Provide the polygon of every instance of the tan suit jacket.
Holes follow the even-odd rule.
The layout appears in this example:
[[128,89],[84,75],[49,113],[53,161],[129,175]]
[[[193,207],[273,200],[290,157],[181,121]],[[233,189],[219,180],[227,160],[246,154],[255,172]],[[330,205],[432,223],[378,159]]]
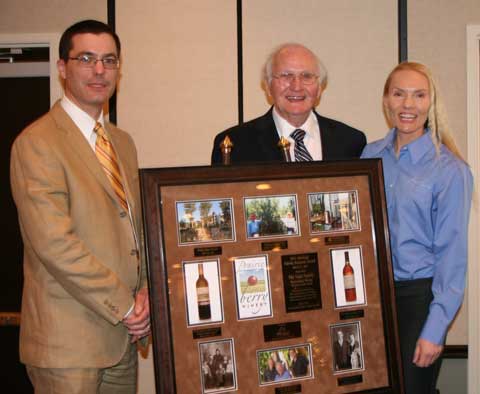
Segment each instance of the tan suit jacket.
[[[143,248],[136,243],[128,213],[123,210],[91,147],[58,101],[49,112],[24,130],[14,142],[11,157],[11,181],[14,199],[17,206],[24,245],[24,283],[20,337],[20,358],[23,363],[46,368],[101,368],[115,365],[124,353],[129,340],[126,328],[119,322],[133,304],[135,292],[146,284]],[[117,153],[136,232],[142,241],[141,213],[137,157],[133,141],[127,133],[107,123],[105,128]],[[141,257],[137,259],[137,249]]]

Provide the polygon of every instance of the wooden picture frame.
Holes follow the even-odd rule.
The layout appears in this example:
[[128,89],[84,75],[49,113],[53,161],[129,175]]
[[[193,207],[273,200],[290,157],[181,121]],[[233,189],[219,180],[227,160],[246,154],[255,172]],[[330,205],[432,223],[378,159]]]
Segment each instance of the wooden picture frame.
[[[201,393],[209,371],[207,363],[202,367],[197,355],[199,343],[229,340],[234,341],[235,385],[224,390],[238,393],[316,393],[320,383],[326,393],[370,393],[403,394],[402,372],[396,321],[394,290],[381,161],[376,159],[334,162],[284,163],[253,165],[144,169],[140,170],[148,266],[155,372],[157,393]],[[188,325],[182,269],[183,264],[218,259],[223,310],[223,322]],[[299,343],[311,348],[311,378],[303,380],[279,380],[267,385],[259,383],[257,354],[264,349],[296,347]],[[333,369],[332,327],[361,327],[361,367],[339,372]],[[335,279],[332,267],[332,251],[361,249],[362,279],[364,303],[346,302],[339,308],[335,292],[345,288],[347,298],[355,291],[354,272],[346,268]],[[255,274],[255,267],[247,267],[248,275],[242,279],[242,301],[251,302],[248,316],[253,316],[256,301],[271,304],[271,312],[252,319],[239,319],[235,260],[242,259],[255,264],[255,256],[267,256],[261,261],[263,270],[267,267],[269,275],[268,292],[264,282],[265,273]],[[179,241],[179,220],[185,231],[185,222],[177,216],[176,203],[185,201],[232,201],[209,211],[209,204],[197,205],[201,213],[190,214],[188,224],[201,240],[212,236],[212,242],[186,244]],[[328,214],[327,227],[322,223],[321,231],[311,231],[311,218],[322,219],[322,193],[328,194]],[[204,312],[212,296],[199,270],[197,282],[198,299],[202,298]],[[236,236],[223,242],[217,232],[235,228]],[[224,367],[210,367],[211,376],[218,375],[215,382],[222,382]],[[254,238],[246,223],[250,219],[262,236]],[[277,202],[276,196],[295,196],[294,203]],[[248,208],[249,212],[255,211],[255,217],[246,214],[245,198],[253,199]],[[293,361],[286,358],[284,368],[293,368]],[[355,198],[344,198],[345,190]],[[344,286],[335,286],[339,280],[344,280]],[[311,195],[317,196],[312,209]],[[350,335],[358,340],[360,332]],[[209,354],[203,354],[203,360],[209,360]],[[219,383],[214,390],[223,391]]]

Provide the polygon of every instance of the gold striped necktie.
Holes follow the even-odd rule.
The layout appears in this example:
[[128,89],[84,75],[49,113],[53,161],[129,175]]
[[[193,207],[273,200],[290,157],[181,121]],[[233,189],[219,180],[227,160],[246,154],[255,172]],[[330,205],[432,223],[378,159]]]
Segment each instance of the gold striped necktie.
[[95,147],[95,153],[99,161],[103,168],[105,173],[123,208],[128,211],[128,205],[125,190],[116,155],[113,147],[100,122],[97,122],[94,128],[94,131],[97,135]]

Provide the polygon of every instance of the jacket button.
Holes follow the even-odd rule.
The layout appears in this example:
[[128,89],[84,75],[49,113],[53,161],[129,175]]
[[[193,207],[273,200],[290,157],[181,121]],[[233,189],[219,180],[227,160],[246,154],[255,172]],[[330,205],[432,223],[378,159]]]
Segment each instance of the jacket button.
[[123,211],[120,213],[120,217],[123,218],[126,216],[127,216],[127,212]]
[[138,253],[137,249],[132,249],[130,253],[132,257],[133,256],[137,256],[138,254]]

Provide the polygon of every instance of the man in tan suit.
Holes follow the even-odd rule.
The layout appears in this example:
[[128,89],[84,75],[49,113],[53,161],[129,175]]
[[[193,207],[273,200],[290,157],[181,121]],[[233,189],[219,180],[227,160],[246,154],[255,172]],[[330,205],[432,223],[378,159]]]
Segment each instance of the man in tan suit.
[[[136,341],[147,336],[150,331],[148,298],[142,242],[141,212],[136,149],[130,135],[103,120],[102,108],[114,92],[119,73],[120,42],[115,33],[104,23],[90,20],[77,23],[65,31],[60,41],[60,60],[56,63],[65,88],[64,97],[45,115],[24,130],[13,144],[11,160],[11,179],[13,194],[18,210],[24,245],[24,283],[20,340],[20,355],[37,393],[136,393],[137,362]],[[96,144],[103,133],[113,149],[118,168],[120,188],[125,198],[120,198],[97,157]]]

